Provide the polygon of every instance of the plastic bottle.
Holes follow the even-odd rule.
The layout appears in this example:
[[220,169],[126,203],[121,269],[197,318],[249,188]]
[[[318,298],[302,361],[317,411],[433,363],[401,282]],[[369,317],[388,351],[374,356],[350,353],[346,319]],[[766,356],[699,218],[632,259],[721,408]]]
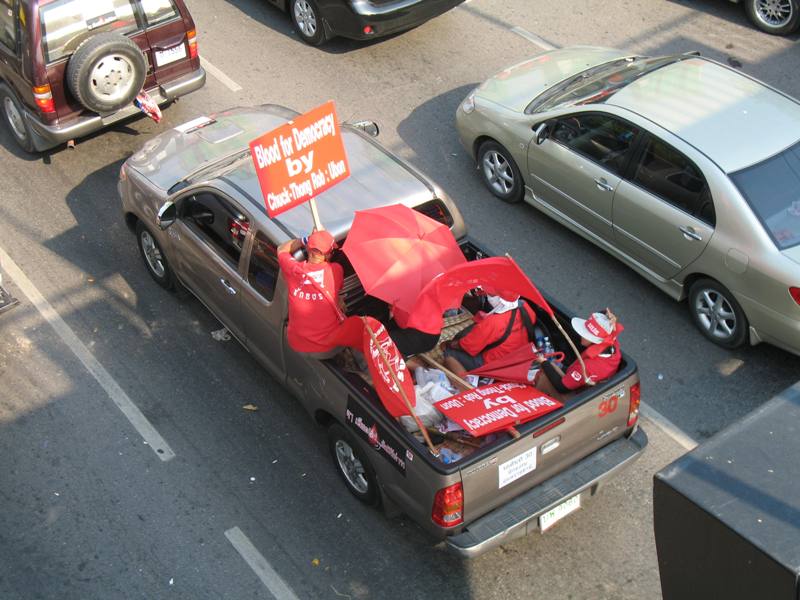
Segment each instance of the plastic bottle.
[[545,336],[547,337],[544,337],[544,352],[547,354],[552,354],[554,350],[549,337]]
[[446,447],[439,450],[439,455],[443,463],[448,464],[455,462],[461,459],[462,455]]

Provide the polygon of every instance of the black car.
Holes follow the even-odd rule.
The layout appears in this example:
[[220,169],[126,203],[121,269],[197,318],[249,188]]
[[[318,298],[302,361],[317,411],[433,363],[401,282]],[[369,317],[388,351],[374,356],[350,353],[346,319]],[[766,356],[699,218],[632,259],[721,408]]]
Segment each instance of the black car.
[[303,41],[311,45],[318,46],[333,37],[338,36],[359,40],[369,39],[403,31],[417,26],[455,7],[465,0],[267,0],[273,4],[289,13],[295,29]]

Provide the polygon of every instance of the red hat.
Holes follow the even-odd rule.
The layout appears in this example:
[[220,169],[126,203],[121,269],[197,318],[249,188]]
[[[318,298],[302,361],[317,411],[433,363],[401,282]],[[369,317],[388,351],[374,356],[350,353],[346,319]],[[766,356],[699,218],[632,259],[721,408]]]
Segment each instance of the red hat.
[[337,246],[334,238],[327,230],[316,230],[308,237],[307,248],[310,250],[315,250],[324,254],[331,252]]

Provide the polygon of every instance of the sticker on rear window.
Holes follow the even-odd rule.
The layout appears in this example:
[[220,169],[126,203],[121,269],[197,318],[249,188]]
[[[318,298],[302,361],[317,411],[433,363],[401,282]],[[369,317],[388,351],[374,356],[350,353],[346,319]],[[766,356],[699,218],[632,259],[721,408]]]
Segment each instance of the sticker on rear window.
[[499,482],[498,487],[501,488],[520,478],[536,469],[536,462],[537,448],[535,447],[522,453],[510,460],[500,464],[498,469],[499,477]]

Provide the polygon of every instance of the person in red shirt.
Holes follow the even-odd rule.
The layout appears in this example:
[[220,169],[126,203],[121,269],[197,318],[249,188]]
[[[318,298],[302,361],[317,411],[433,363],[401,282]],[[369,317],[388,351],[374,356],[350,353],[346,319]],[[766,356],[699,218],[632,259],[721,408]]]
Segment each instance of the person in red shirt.
[[536,319],[534,311],[518,297],[511,301],[498,296],[488,296],[488,300],[493,309],[487,313],[478,312],[475,316],[475,325],[461,338],[450,341],[444,348],[445,366],[457,375],[463,377],[467,372],[507,355],[514,350],[531,341],[533,325]]
[[622,355],[617,337],[623,329],[610,309],[606,309],[606,314],[595,312],[587,319],[573,318],[571,322],[573,328],[581,337],[581,342],[585,349],[581,354],[586,369],[586,379],[580,364],[577,359],[564,371],[540,355],[536,360],[542,367],[535,382],[535,386],[544,393],[557,399],[588,384],[587,379],[594,384],[605,380],[618,371]]
[[290,347],[297,352],[319,354],[321,358],[337,348],[330,344],[331,334],[336,331],[344,317],[342,310],[343,305],[338,297],[343,281],[343,270],[341,264],[328,262],[336,245],[333,236],[325,230],[315,230],[308,238],[305,245],[308,253],[308,261],[297,261],[292,255],[303,246],[303,240],[295,239],[278,246],[277,252],[279,265],[288,290],[288,323],[287,336]]

